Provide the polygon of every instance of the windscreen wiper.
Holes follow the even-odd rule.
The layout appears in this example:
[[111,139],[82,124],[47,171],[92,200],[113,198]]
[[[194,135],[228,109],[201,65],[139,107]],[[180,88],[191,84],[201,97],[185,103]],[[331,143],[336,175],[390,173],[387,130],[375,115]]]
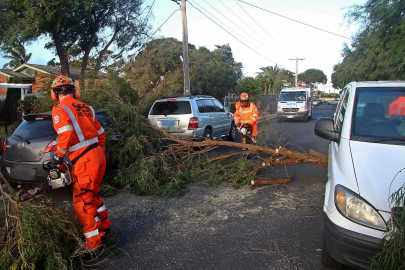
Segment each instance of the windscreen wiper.
[[11,136],[16,137],[24,141],[28,144],[30,144],[30,141],[23,137],[18,135],[13,135]]
[[401,135],[399,136],[391,137],[387,137],[381,138],[374,140],[370,140],[366,142],[370,142],[374,143],[387,141],[392,140],[401,141],[405,141],[405,136]]

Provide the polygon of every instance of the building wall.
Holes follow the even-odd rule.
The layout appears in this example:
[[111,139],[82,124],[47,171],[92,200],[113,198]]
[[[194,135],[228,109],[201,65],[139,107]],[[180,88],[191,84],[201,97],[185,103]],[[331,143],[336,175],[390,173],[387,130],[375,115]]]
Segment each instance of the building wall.
[[[0,83],[5,83],[9,82],[7,80],[7,76],[6,76],[2,74],[0,74]],[[7,88],[1,87],[0,88],[0,95],[6,95],[7,91]]]

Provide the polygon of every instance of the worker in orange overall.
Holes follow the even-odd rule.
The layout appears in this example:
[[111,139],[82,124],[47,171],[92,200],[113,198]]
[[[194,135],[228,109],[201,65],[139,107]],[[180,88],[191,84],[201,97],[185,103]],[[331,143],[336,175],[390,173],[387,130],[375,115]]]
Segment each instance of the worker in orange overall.
[[109,233],[111,222],[107,215],[108,212],[99,193],[100,185],[104,175],[106,165],[105,150],[106,136],[103,128],[98,121],[95,115],[93,108],[77,99],[79,95],[71,78],[61,75],[56,78],[52,83],[51,96],[53,100],[59,100],[52,109],[53,125],[58,135],[59,139],[55,152],[54,161],[58,166],[62,165],[64,156],[67,156],[72,163],[73,193],[73,208],[82,226],[86,241],[86,246],[89,250],[93,250],[101,245],[101,237]]
[[[253,144],[252,138],[255,138],[258,134],[257,122],[259,118],[259,113],[257,107],[253,103],[249,101],[249,97],[247,93],[242,93],[240,96],[240,101],[235,104],[236,110],[234,114],[234,120],[242,137],[242,143],[247,144]],[[242,150],[246,150],[244,147]]]

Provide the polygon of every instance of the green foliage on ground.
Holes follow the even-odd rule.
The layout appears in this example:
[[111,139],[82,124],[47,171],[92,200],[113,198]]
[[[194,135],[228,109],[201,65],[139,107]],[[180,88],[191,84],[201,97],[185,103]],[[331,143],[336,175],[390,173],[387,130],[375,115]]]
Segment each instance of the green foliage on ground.
[[385,235],[383,239],[383,243],[380,252],[375,255],[372,259],[372,263],[370,269],[405,269],[405,184],[401,188],[392,195],[390,201],[393,206],[391,210],[391,217],[388,223],[388,231]]
[[62,207],[55,207],[51,201],[47,200],[40,196],[33,201],[25,203],[20,203],[11,199],[7,201],[6,220],[6,226],[1,228],[0,241],[0,269],[70,269],[79,268],[80,262],[73,254],[78,251],[78,248],[84,246],[83,240],[76,236],[81,235],[81,227],[77,219],[68,211],[71,206],[65,205]]

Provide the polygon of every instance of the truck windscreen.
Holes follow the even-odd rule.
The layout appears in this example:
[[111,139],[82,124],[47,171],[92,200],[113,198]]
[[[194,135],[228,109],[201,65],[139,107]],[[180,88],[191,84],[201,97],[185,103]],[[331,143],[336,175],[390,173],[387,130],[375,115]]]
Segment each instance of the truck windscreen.
[[293,92],[281,92],[280,95],[279,101],[305,101],[306,99],[306,92],[304,91],[297,91]]

